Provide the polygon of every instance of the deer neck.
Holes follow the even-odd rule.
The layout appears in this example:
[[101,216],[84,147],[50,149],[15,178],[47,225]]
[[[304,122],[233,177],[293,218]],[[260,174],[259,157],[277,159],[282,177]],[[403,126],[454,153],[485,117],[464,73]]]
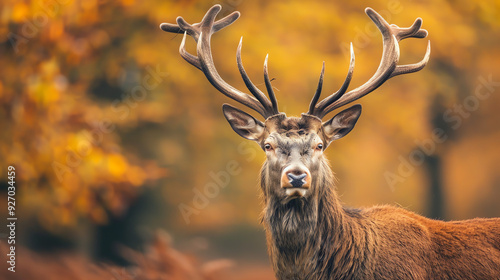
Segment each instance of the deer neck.
[[[324,175],[316,180],[317,193],[313,199],[297,199],[284,204],[271,196],[264,195],[265,205],[263,216],[263,222],[265,227],[269,253],[271,261],[278,279],[329,279],[336,276],[363,275],[362,268],[370,267],[367,263],[368,257],[374,251],[373,236],[370,226],[359,211],[346,209],[342,205],[338,199],[334,189],[334,181],[332,172],[329,167],[320,172]],[[263,186],[263,190],[272,189],[267,186]]]

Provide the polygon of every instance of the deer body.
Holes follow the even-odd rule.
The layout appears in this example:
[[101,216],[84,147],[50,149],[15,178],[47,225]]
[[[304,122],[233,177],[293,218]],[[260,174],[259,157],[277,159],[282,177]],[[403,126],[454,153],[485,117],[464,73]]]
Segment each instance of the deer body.
[[[352,130],[361,114],[361,105],[355,105],[342,111],[326,122],[321,121],[327,114],[375,90],[387,80],[395,76],[419,71],[427,64],[430,53],[430,43],[423,60],[415,64],[399,65],[399,41],[408,38],[425,38],[428,32],[420,28],[423,20],[417,19],[410,28],[402,28],[389,24],[371,8],[365,11],[383,34],[383,54],[378,70],[367,82],[351,91],[347,91],[354,70],[354,53],[351,45],[351,62],[345,82],[338,91],[319,102],[325,69],[323,65],[317,89],[307,112],[298,117],[289,117],[278,111],[277,101],[268,75],[267,56],[264,65],[264,78],[269,99],[251,82],[243,67],[241,59],[241,40],[237,52],[237,62],[239,71],[252,96],[238,90],[226,83],[217,72],[212,59],[210,43],[211,35],[229,25],[239,17],[238,11],[215,22],[215,17],[221,9],[220,5],[214,5],[200,23],[189,24],[181,17],[177,17],[177,24],[163,23],[160,27],[163,31],[185,34],[180,48],[180,55],[191,64],[202,71],[213,86],[222,93],[259,113],[265,118],[264,123],[228,104],[223,104],[223,113],[233,130],[242,137],[256,142],[268,156],[261,171],[261,186],[265,208],[261,217],[265,227],[270,258],[277,279],[489,279],[500,279],[500,219],[478,219],[456,222],[445,222],[428,219],[400,208],[381,206],[365,209],[351,209],[343,207],[335,191],[333,174],[323,152],[332,142],[345,136]],[[185,51],[185,39],[188,34],[197,42],[197,57]]]
[[329,185],[321,197],[316,208],[317,213],[304,218],[302,213],[314,213],[310,206],[300,202],[284,207],[275,202],[270,202],[263,212],[270,258],[278,279],[461,279],[500,279],[500,219],[478,219],[456,222],[445,222],[428,219],[403,209],[389,206],[381,206],[364,209],[354,209],[344,208],[336,197],[333,185]]
[[261,171],[261,185],[265,207],[262,216],[266,231],[270,259],[278,279],[491,279],[500,279],[500,219],[478,219],[456,222],[446,222],[428,219],[403,209],[389,206],[381,206],[364,209],[352,209],[343,207],[335,191],[334,177],[327,160],[322,154],[307,162],[303,155],[299,160],[310,167],[312,180],[308,195],[303,199],[296,199],[283,203],[288,199],[279,193],[282,187],[273,154],[285,153],[290,165],[294,164],[293,153],[303,151],[310,145],[307,140],[297,141],[313,134],[300,118],[279,119],[275,118],[267,121],[266,127],[271,127],[279,132],[270,133],[277,143],[291,138],[288,143],[280,143],[286,151],[268,152],[268,158]]

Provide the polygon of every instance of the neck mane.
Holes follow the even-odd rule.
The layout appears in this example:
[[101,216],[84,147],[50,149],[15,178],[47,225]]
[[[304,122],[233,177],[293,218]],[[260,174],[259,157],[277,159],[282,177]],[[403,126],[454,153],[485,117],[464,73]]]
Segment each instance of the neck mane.
[[361,211],[343,208],[335,192],[333,173],[325,159],[311,188],[314,194],[306,199],[296,199],[284,204],[269,190],[278,189],[269,178],[265,163],[262,171],[261,182],[264,193],[265,207],[263,213],[263,221],[266,231],[269,255],[275,272],[278,279],[337,279],[346,277],[363,278],[364,272],[370,270],[368,260],[370,256],[374,254],[374,234],[369,224],[364,218]]

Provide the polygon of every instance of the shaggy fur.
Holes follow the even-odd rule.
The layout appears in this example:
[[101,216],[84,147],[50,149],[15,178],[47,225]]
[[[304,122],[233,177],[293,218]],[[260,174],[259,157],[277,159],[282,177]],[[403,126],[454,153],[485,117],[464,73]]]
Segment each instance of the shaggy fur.
[[[254,110],[267,119],[264,123],[228,104],[223,105],[224,115],[235,132],[246,139],[257,142],[266,151],[267,159],[261,173],[261,183],[265,207],[262,218],[266,229],[268,248],[272,264],[278,279],[483,279],[500,279],[500,219],[479,219],[457,222],[446,222],[431,220],[402,209],[386,206],[363,209],[349,209],[342,206],[334,189],[333,175],[322,151],[333,141],[341,138],[351,131],[361,114],[361,105],[355,105],[342,111],[323,124],[321,118],[333,110],[349,103],[376,89],[388,79],[394,76],[418,71],[426,65],[430,54],[430,43],[423,60],[416,64],[398,65],[399,55],[398,41],[407,38],[425,38],[428,32],[420,28],[423,20],[417,19],[410,28],[402,28],[388,23],[372,9],[366,8],[366,12],[381,32],[383,37],[383,57],[376,74],[361,86],[346,93],[354,65],[353,55],[348,76],[341,89],[318,103],[323,83],[324,67],[321,74],[317,90],[311,102],[309,111],[299,118],[289,117],[278,111],[277,103],[267,71],[267,57],[264,70],[269,99],[250,81],[241,62],[241,40],[237,55],[237,64],[246,85],[255,97],[251,97],[227,84],[218,74],[212,60],[210,45],[210,36],[235,21],[240,16],[237,11],[215,22],[215,18],[222,8],[216,4],[206,14],[200,23],[189,24],[179,16],[176,24],[163,23],[160,27],[164,31],[192,36],[198,44],[197,56],[186,53],[184,40],[180,48],[181,55],[191,64],[203,71],[212,85],[227,96]],[[294,173],[302,180],[292,184],[286,179]]]
[[[366,209],[350,209],[342,206],[335,191],[333,174],[325,157],[321,156],[318,163],[308,162],[309,157],[302,154],[302,159],[313,173],[313,182],[308,196],[283,203],[280,195],[279,172],[279,162],[266,161],[261,171],[261,184],[265,208],[262,217],[266,231],[269,255],[276,274],[277,279],[455,279],[500,279],[500,219],[477,219],[455,222],[446,222],[428,219],[403,209],[389,206],[379,206]],[[309,145],[307,140],[314,131],[298,134],[297,129],[303,129],[303,125],[290,125],[291,118],[287,118],[287,125],[272,129],[266,137],[280,138],[280,144],[287,149],[292,149],[295,142],[300,147]]]

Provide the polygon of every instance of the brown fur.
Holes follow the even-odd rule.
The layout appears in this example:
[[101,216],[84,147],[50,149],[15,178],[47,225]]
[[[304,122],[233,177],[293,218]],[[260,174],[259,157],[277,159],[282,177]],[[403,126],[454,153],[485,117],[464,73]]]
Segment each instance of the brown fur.
[[267,119],[265,124],[227,103],[223,107],[223,112],[234,131],[244,138],[257,142],[266,153],[267,159],[261,171],[261,184],[264,201],[263,222],[265,226],[270,257],[278,279],[500,279],[500,219],[479,219],[457,222],[446,222],[430,220],[405,210],[387,206],[375,207],[367,209],[349,209],[342,206],[334,189],[333,175],[323,154],[324,149],[333,141],[341,138],[350,132],[361,114],[361,105],[356,105],[344,110],[325,123],[320,120],[329,113],[373,91],[391,77],[418,71],[426,65],[430,54],[429,43],[424,59],[415,64],[397,65],[400,56],[398,41],[408,38],[425,38],[428,32],[420,28],[423,20],[417,19],[410,28],[402,28],[388,23],[370,7],[364,10],[381,32],[383,37],[383,56],[379,67],[370,80],[358,88],[347,92],[354,65],[353,55],[348,75],[341,89],[318,103],[323,83],[324,65],[321,74],[316,93],[311,102],[308,113],[299,118],[288,118],[278,111],[277,101],[267,71],[267,57],[264,69],[265,84],[268,91],[269,99],[253,85],[243,69],[241,61],[241,41],[237,54],[237,63],[245,83],[255,98],[251,97],[227,84],[217,73],[211,57],[210,36],[235,21],[240,16],[237,11],[215,22],[215,18],[222,9],[220,5],[213,5],[200,23],[190,25],[181,18],[177,19],[178,24],[163,23],[159,28],[168,32],[190,34],[198,44],[197,56],[185,54],[184,40],[180,49],[181,55],[190,63],[205,73],[208,80],[222,93],[254,110]]
[[[277,166],[268,160],[264,165],[261,172],[261,184],[265,206],[262,218],[265,227],[270,258],[278,279],[500,279],[500,219],[477,219],[454,222],[446,222],[428,219],[403,209],[389,206],[379,206],[366,209],[350,209],[342,206],[335,191],[333,174],[325,157],[321,156],[318,164],[308,163],[306,158],[302,158],[313,174],[313,179],[310,196],[302,199],[295,199],[283,205],[279,195],[280,190]],[[287,118],[282,115],[265,121],[266,130],[260,142],[271,136],[287,142],[286,146],[296,143],[305,143],[310,135],[321,134],[321,126],[311,118]]]

